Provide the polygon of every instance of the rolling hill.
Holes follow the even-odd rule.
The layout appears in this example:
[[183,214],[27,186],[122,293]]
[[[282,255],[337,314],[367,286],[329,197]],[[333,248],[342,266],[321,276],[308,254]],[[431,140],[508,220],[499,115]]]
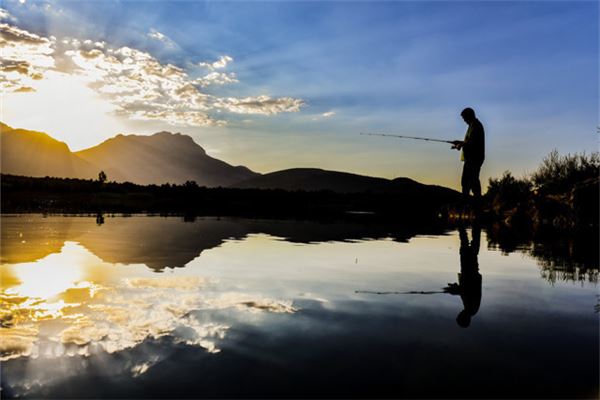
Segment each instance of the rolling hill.
[[265,174],[233,185],[233,187],[240,188],[273,189],[281,189],[291,191],[301,190],[306,191],[314,191],[329,190],[340,193],[360,193],[364,192],[404,194],[408,196],[431,196],[455,199],[458,193],[451,189],[434,185],[425,185],[408,178],[398,178],[391,180],[383,178],[364,176],[355,174],[311,168],[294,168]]

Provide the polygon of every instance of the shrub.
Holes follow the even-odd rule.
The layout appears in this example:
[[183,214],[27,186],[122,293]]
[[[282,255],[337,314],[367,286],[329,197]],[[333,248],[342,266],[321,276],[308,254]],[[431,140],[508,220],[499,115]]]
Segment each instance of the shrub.
[[594,152],[588,155],[585,152],[581,154],[569,154],[561,156],[556,149],[543,159],[541,166],[531,176],[531,180],[535,188],[539,191],[545,194],[559,194],[569,192],[574,188],[576,184],[588,179],[598,177],[600,172],[600,152]]
[[521,209],[526,209],[530,206],[532,184],[526,179],[516,179],[509,171],[505,171],[499,179],[490,178],[486,197],[493,210],[498,213],[516,208]]

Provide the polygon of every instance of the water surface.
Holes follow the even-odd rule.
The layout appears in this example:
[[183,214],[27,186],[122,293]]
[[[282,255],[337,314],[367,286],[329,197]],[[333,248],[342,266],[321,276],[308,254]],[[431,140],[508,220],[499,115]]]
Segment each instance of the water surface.
[[542,243],[503,244],[494,232],[472,228],[449,229],[413,228],[394,225],[206,218],[151,217],[143,216],[90,218],[66,216],[2,215],[1,375],[3,397],[416,397],[592,397],[598,395],[598,266],[595,256],[579,258],[578,253],[597,255],[597,250],[586,248],[559,258]]

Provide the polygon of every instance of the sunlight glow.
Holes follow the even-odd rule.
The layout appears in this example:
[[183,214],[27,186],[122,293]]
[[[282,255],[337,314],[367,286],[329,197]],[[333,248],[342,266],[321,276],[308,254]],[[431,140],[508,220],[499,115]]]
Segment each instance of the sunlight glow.
[[7,289],[6,293],[16,295],[48,300],[70,288],[76,287],[80,287],[82,277],[81,262],[86,260],[81,255],[73,251],[75,244],[71,242],[67,242],[63,248],[61,254],[53,254],[37,262],[21,264],[14,268],[13,271],[20,283],[16,286]]
[[94,90],[87,86],[87,82],[84,77],[53,71],[47,71],[44,79],[33,82],[35,91],[23,93],[4,93],[1,120],[11,126],[45,132],[58,140],[66,142],[72,151],[79,150],[96,145],[106,139],[126,130],[125,126],[113,113],[116,107],[100,97]]

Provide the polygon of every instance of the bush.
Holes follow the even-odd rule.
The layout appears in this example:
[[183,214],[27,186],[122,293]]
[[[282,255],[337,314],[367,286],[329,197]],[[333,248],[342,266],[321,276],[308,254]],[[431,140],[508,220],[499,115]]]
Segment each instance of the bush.
[[560,194],[569,192],[574,188],[576,184],[585,180],[598,177],[600,170],[600,152],[594,152],[588,155],[585,152],[581,154],[569,154],[562,156],[554,149],[548,156],[544,158],[540,167],[531,176],[531,180],[535,188],[543,194]]
[[509,210],[518,209],[526,212],[530,206],[532,191],[532,184],[526,179],[516,179],[509,171],[505,171],[499,179],[490,178],[487,192],[485,196],[493,211],[499,214]]

